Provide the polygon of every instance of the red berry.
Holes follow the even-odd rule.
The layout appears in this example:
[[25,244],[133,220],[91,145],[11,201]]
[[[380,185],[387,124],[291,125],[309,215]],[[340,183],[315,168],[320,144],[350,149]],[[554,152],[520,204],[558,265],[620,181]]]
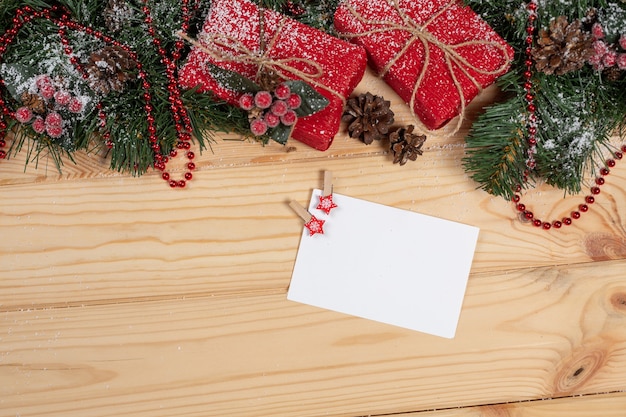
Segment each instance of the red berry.
[[263,119],[269,128],[273,128],[279,125],[280,123],[280,117],[276,114],[272,112],[266,112]]
[[252,109],[254,106],[254,96],[250,93],[244,93],[239,99],[239,105],[242,109],[247,111]]
[[46,127],[46,131],[49,136],[53,138],[57,138],[61,136],[63,132],[63,130],[62,126],[58,125],[47,125]]
[[290,88],[286,83],[285,85],[284,83],[277,86],[274,92],[275,95],[277,99],[283,100],[287,99],[290,96],[291,92]]
[[292,93],[287,99],[287,104],[291,109],[295,109],[299,108],[302,102],[301,98],[298,94]]
[[66,106],[69,104],[72,97],[70,93],[66,91],[58,91],[54,93],[54,98],[57,103],[62,106]]
[[266,133],[268,128],[266,122],[260,119],[256,119],[251,122],[250,127],[252,133],[256,136],[260,136]]
[[282,100],[275,100],[271,106],[271,112],[277,116],[282,116],[287,113],[288,109],[289,110],[288,106],[286,102]]
[[33,129],[36,133],[43,133],[46,129],[46,124],[43,118],[39,116],[37,116],[31,125]]
[[297,117],[296,113],[292,110],[288,110],[284,115],[280,117],[282,124],[289,126],[293,125],[297,121]]
[[600,24],[598,23],[594,23],[592,26],[591,30],[592,34],[595,39],[599,39],[604,38],[605,35],[604,30]]
[[60,114],[56,112],[51,112],[46,115],[45,122],[46,126],[61,126],[63,121],[63,120]]
[[47,100],[50,99],[54,96],[55,92],[55,91],[54,87],[50,84],[43,84],[40,88],[40,92],[42,97]]
[[262,109],[265,109],[270,107],[273,101],[273,99],[271,95],[268,91],[261,91],[256,93],[254,97],[254,101],[256,106]]
[[51,80],[49,76],[44,74],[36,77],[35,84],[37,88],[41,89],[43,86],[47,85],[51,85]]
[[82,100],[76,97],[72,97],[69,103],[68,108],[70,112],[75,113],[80,113],[83,109],[84,106]]
[[31,120],[33,116],[33,112],[27,107],[21,107],[16,110],[15,115],[16,120],[21,123],[27,123]]

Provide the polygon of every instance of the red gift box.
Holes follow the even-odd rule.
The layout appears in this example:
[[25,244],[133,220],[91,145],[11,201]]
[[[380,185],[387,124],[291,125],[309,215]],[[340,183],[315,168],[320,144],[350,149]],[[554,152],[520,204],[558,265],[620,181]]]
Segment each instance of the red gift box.
[[367,56],[363,48],[302,24],[270,10],[264,10],[263,19],[265,53],[261,54],[260,23],[258,6],[246,0],[218,0],[213,2],[204,24],[202,32],[198,38],[203,47],[216,52],[210,54],[200,48],[194,47],[185,63],[179,71],[179,82],[183,87],[192,88],[199,86],[201,91],[212,91],[218,97],[236,105],[240,94],[223,87],[212,77],[207,68],[207,61],[220,67],[235,71],[246,77],[253,79],[259,68],[259,58],[267,66],[279,72],[284,78],[294,80],[303,79],[331,102],[323,110],[308,116],[299,118],[290,136],[318,150],[327,150],[339,129],[345,99],[362,79],[367,63]]
[[455,0],[346,0],[339,5],[334,17],[334,24],[339,33],[367,49],[370,64],[412,109],[426,127],[430,129],[438,129],[463,112],[464,108],[481,90],[507,71],[513,58],[513,50],[490,26],[468,7]]

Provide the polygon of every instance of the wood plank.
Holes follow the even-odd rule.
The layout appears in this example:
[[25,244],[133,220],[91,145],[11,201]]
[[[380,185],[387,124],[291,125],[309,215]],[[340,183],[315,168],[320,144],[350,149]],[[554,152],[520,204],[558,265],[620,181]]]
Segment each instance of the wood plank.
[[[387,156],[251,166],[204,172],[184,190],[170,190],[163,182],[140,178],[90,178],[56,183],[26,184],[1,187],[0,228],[7,238],[0,241],[0,310],[90,303],[117,302],[144,297],[151,298],[193,296],[255,291],[284,292],[289,283],[302,225],[285,202],[294,199],[304,204],[309,199],[311,189],[322,186],[323,170],[333,170],[336,192],[388,205],[478,226],[481,230],[472,273],[595,260],[626,258],[626,170],[616,170],[592,209],[583,219],[564,231],[543,231],[517,221],[511,204],[475,189],[459,165],[463,149],[452,148],[400,167],[390,163]],[[535,208],[536,213],[565,211],[580,200],[578,196],[563,201],[561,192],[545,190]]]
[[501,404],[425,412],[398,414],[397,417],[599,417],[623,417],[626,409],[626,392],[621,392],[574,397],[516,403]]
[[218,297],[82,307],[8,312],[1,314],[0,336],[0,410],[2,415],[55,416],[162,416],[171,415],[208,416],[352,416],[407,412],[626,390],[626,261],[604,261],[600,272],[595,263],[472,275],[456,338],[448,340],[290,302],[283,294]]

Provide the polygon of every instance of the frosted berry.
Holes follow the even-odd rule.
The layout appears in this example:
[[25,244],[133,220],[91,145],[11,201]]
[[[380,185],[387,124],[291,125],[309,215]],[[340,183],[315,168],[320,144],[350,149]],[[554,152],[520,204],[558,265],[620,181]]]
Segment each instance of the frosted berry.
[[626,53],[622,53],[617,56],[617,58],[616,63],[619,69],[622,70],[626,70]]
[[35,84],[38,89],[40,89],[44,86],[47,85],[51,85],[51,80],[49,76],[44,74],[37,77],[35,81]]
[[36,133],[44,133],[46,129],[46,124],[43,118],[38,116],[39,117],[36,117],[31,126]]
[[83,109],[83,101],[76,97],[72,97],[68,105],[68,108],[70,112],[75,113],[80,113]]
[[285,84],[281,84],[276,87],[274,93],[277,99],[283,100],[287,99],[290,95],[291,91],[289,86]]
[[605,35],[604,30],[600,24],[598,23],[594,23],[591,30],[592,34],[595,39],[600,39],[604,38]]
[[72,97],[70,93],[66,91],[56,91],[54,94],[54,98],[56,102],[57,103],[62,106],[68,106]]
[[289,108],[294,109],[295,109],[299,108],[302,102],[301,98],[298,94],[294,93],[293,93],[291,94],[290,94],[286,101]]
[[610,51],[604,55],[602,59],[602,61],[603,65],[607,67],[611,67],[615,65],[617,60],[617,55],[615,51]]
[[61,126],[63,121],[63,120],[60,114],[56,112],[51,112],[49,113],[48,113],[45,119],[46,128],[48,126]]
[[50,84],[43,84],[40,88],[40,93],[43,98],[47,100],[52,99],[55,93],[55,88]]
[[261,119],[254,119],[250,124],[250,128],[252,133],[256,136],[260,136],[266,133],[268,129],[268,124],[267,126],[266,122]]
[[273,128],[279,125],[280,123],[280,117],[276,114],[272,112],[266,112],[263,118],[263,119],[269,128]]
[[16,110],[15,115],[16,120],[21,123],[27,123],[31,120],[33,116],[33,112],[27,107],[21,107]]
[[280,117],[281,122],[285,125],[288,126],[294,125],[297,120],[297,116],[296,113],[292,110],[288,110],[283,116]]
[[256,93],[254,97],[254,101],[256,106],[262,109],[266,109],[270,107],[273,101],[273,99],[271,95],[268,91],[261,91]]
[[239,105],[242,109],[247,111],[250,110],[254,107],[255,102],[254,97],[251,93],[244,93],[239,99]]
[[286,102],[282,100],[277,100],[272,103],[271,108],[271,112],[277,116],[282,116],[286,114],[289,109],[289,108]]
[[607,45],[604,41],[598,40],[594,42],[593,41],[592,47],[595,54],[596,55],[604,56],[609,50],[608,46]]
[[53,138],[57,138],[61,136],[63,131],[62,127],[59,125],[46,125],[46,131],[49,136]]

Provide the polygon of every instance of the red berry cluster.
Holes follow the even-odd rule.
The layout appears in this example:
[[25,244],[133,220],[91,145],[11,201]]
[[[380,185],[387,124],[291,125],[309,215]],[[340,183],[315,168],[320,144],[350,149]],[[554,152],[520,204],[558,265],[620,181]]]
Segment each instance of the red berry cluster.
[[289,85],[282,83],[276,87],[273,93],[266,91],[259,91],[255,93],[246,93],[241,96],[239,100],[239,104],[241,108],[255,115],[250,122],[250,130],[256,136],[264,135],[269,129],[276,127],[282,124],[286,126],[292,126],[297,120],[297,116],[295,111],[303,103],[301,98],[298,94],[291,92]]
[[46,133],[53,138],[59,138],[63,133],[63,118],[59,111],[66,110],[71,113],[78,114],[84,110],[84,104],[83,99],[74,95],[62,88],[55,85],[48,75],[43,74],[34,77],[31,85],[28,90],[29,94],[36,96],[43,101],[45,111],[40,110],[36,113],[30,107],[24,106],[18,108],[15,112],[15,119],[22,124],[28,124],[32,122],[31,127],[37,133],[41,134]]
[[[72,20],[68,11],[57,5],[38,11],[27,5],[17,10],[12,22],[12,26],[0,35],[0,62],[7,49],[16,39],[23,26],[34,19],[45,19],[58,26],[58,31],[65,54],[69,56],[69,60],[85,79],[89,76],[71,48],[67,30],[77,31],[96,38],[104,43],[123,48],[137,64],[138,77],[142,82],[144,105],[148,127],[148,139],[154,155],[154,167],[162,171],[162,177],[172,188],[185,186],[187,181],[193,178],[192,172],[195,168],[194,153],[190,151],[192,125],[183,103],[175,74],[177,61],[181,56],[181,51],[184,45],[182,40],[176,42],[173,53],[169,54],[163,47],[152,24],[148,0],[143,0],[144,23],[148,26],[148,31],[165,67],[168,80],[167,88],[178,141],[175,148],[168,155],[164,155],[160,145],[153,111],[151,85],[147,73],[138,59],[138,55],[130,47],[91,27],[85,26]],[[188,158],[187,169],[183,179],[176,181],[165,170],[167,162],[177,154],[177,149],[184,149]],[[6,147],[5,137],[7,132],[5,117],[17,118],[17,117],[28,118],[28,112],[20,109],[20,115],[10,109],[0,94],[0,148]],[[182,26],[183,33],[188,30],[191,17],[196,13],[200,5],[197,0],[190,6],[190,0],[181,0]],[[96,105],[99,110],[100,128],[106,129],[106,117],[100,103]],[[59,116],[50,117],[50,125],[63,125],[63,119]],[[102,134],[109,148],[114,144],[109,140],[109,131]],[[54,97],[55,102],[63,102],[66,98],[61,95]],[[70,100],[67,110],[71,112],[75,109]],[[6,158],[6,152],[0,149],[0,159]],[[4,86],[4,80],[0,77],[0,88]],[[82,103],[79,112],[83,112]]]
[[599,23],[595,23],[592,27],[592,34],[595,40],[593,44],[593,49],[594,53],[588,62],[597,70],[601,70],[616,66],[621,70],[626,70],[626,34],[621,35],[616,45],[611,45],[606,42],[604,29]]

